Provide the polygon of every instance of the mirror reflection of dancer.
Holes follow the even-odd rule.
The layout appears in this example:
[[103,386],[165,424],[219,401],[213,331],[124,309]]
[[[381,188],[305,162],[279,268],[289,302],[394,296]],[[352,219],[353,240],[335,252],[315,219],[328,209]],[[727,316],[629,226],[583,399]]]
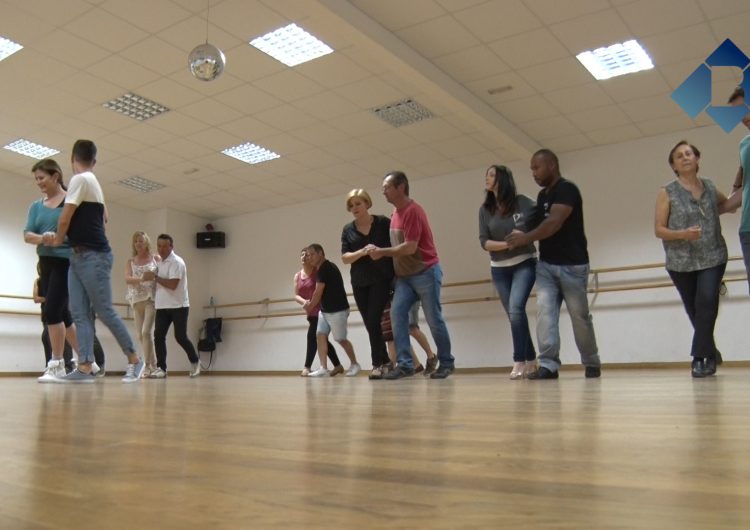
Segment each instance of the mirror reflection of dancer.
[[[303,268],[293,276],[295,301],[303,307],[312,296],[316,287],[316,269],[306,248],[302,248],[300,257]],[[312,366],[317,350],[317,341],[316,332],[319,319],[320,304],[313,306],[309,306],[305,308],[308,323],[306,355],[304,367],[300,375],[304,377],[310,375]],[[328,355],[334,366],[330,373],[331,377],[344,372],[333,345],[328,340]]]
[[[56,247],[49,246],[44,243],[44,233],[56,231],[68,190],[63,182],[62,170],[57,162],[51,159],[43,159],[33,165],[32,171],[36,183],[44,197],[32,203],[29,209],[24,235],[25,242],[36,245],[39,260],[37,267],[39,275],[37,294],[45,299],[42,305],[42,319],[48,335],[51,352],[44,374],[38,378],[38,382],[51,382],[66,375],[64,355],[66,339],[74,349],[79,350],[76,329],[68,307],[68,276],[70,248],[66,240]],[[70,363],[72,368],[72,353]]]
[[700,151],[683,139],[670,151],[668,161],[677,178],[659,190],[657,198],[655,217],[655,236],[662,239],[666,257],[666,269],[679,293],[694,330],[691,349],[691,375],[695,378],[701,378],[715,374],[717,365],[721,363],[721,356],[716,347],[714,339],[714,329],[719,307],[719,293],[728,258],[728,252],[721,230],[719,215],[728,211],[728,200],[708,178],[698,178]]
[[113,256],[105,231],[106,211],[102,189],[92,170],[95,166],[97,151],[95,144],[89,140],[77,140],[72,148],[71,163],[74,172],[58,223],[57,232],[45,232],[44,243],[56,247],[63,244],[67,235],[72,249],[68,279],[71,312],[76,324],[80,343],[78,369],[55,381],[63,383],[92,383],[94,379],[92,368],[94,362],[93,345],[95,314],[105,324],[112,333],[129,361],[122,382],[127,383],[138,381],[144,368],[144,363],[138,356],[126,327],[112,306],[111,275]]

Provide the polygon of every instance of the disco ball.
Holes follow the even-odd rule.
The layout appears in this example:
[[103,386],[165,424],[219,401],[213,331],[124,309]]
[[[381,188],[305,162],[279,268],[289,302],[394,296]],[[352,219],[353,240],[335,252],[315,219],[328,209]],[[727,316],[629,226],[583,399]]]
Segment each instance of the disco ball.
[[225,65],[225,57],[222,51],[211,44],[205,43],[194,48],[189,55],[189,67],[192,75],[200,80],[208,82],[213,80],[220,76],[224,69]]

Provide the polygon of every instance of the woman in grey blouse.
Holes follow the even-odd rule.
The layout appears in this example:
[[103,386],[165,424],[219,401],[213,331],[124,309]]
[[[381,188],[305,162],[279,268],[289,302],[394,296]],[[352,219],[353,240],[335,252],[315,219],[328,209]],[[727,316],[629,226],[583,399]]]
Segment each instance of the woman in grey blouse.
[[536,251],[533,244],[510,249],[504,238],[514,230],[526,231],[531,230],[535,212],[535,202],[528,197],[518,194],[511,170],[505,166],[493,165],[485,173],[485,200],[479,210],[479,237],[482,248],[490,253],[491,271],[492,279],[501,301],[510,321],[513,344],[513,356],[514,364],[510,375],[510,379],[520,379],[536,370],[536,352],[531,338],[526,310],[526,304],[536,278]]
[[677,178],[660,189],[657,199],[655,217],[655,235],[662,240],[666,256],[666,269],[679,293],[694,330],[691,351],[692,362],[691,373],[693,377],[701,378],[715,374],[717,362],[721,364],[721,356],[716,347],[714,339],[714,328],[719,306],[719,292],[728,257],[726,245],[721,230],[719,215],[726,212],[726,198],[708,178],[698,178],[700,151],[683,139],[670,151],[668,161]]

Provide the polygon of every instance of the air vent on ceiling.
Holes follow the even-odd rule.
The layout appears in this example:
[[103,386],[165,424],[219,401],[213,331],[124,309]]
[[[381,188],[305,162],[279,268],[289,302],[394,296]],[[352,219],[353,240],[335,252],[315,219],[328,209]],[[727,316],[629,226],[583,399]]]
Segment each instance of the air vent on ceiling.
[[432,118],[433,116],[430,110],[410,98],[402,101],[371,109],[372,112],[381,119],[394,127],[399,127],[407,125]]
[[115,111],[139,121],[143,121],[158,115],[169,111],[169,108],[150,100],[132,93],[127,93],[102,105],[106,108]]
[[147,193],[166,187],[162,184],[139,176],[134,176],[115,182],[124,187],[143,193]]

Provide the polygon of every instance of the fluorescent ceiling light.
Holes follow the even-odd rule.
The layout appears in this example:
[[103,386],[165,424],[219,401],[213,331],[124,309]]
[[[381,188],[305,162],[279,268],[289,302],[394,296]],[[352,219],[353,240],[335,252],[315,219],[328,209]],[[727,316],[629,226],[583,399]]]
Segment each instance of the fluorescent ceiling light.
[[251,164],[255,164],[281,157],[278,154],[255,144],[251,143],[246,143],[225,149],[221,153],[246,163]]
[[333,49],[295,24],[291,24],[250,41],[251,45],[290,67],[306,62],[331,53]]
[[126,187],[142,193],[147,193],[166,187],[162,184],[139,176],[134,176],[115,182],[124,187]]
[[408,99],[402,101],[393,103],[372,109],[371,110],[376,116],[395,127],[399,127],[432,118],[433,116],[430,110],[413,100]]
[[59,150],[34,143],[24,139],[18,139],[4,146],[4,149],[26,156],[37,159],[47,158],[59,153]]
[[23,46],[10,40],[0,36],[0,61],[1,61],[20,50],[24,47]]
[[127,93],[102,105],[106,108],[115,111],[139,121],[143,121],[158,115],[169,111],[169,108],[150,100],[132,93]]
[[653,68],[653,64],[648,54],[635,39],[622,43],[618,43],[608,47],[599,48],[593,51],[586,51],[578,54],[577,58],[597,80],[601,80],[632,73]]

